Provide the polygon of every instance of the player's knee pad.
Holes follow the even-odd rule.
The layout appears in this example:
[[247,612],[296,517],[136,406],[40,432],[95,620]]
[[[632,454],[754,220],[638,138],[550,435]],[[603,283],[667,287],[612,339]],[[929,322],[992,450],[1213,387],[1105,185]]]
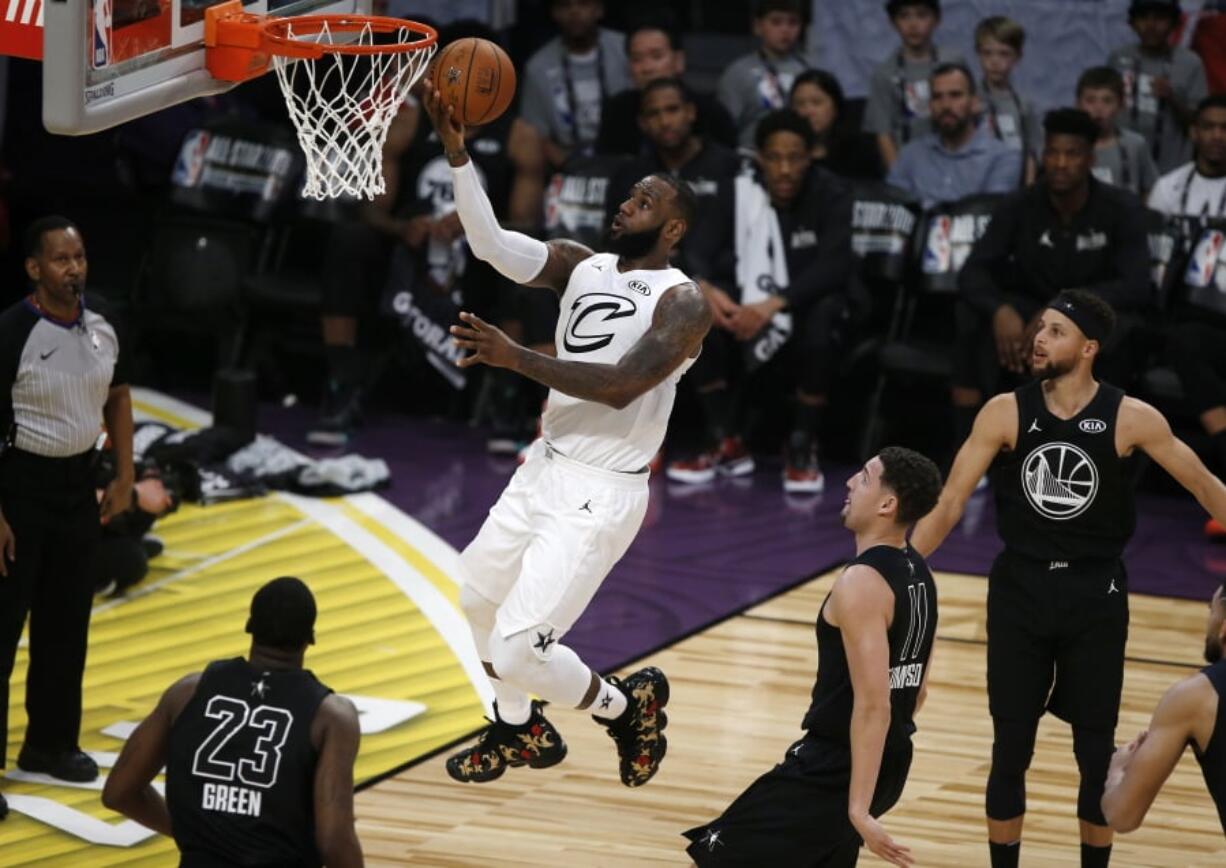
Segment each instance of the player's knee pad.
[[522,688],[543,694],[541,687],[549,663],[557,646],[556,631],[547,625],[543,625],[504,637],[495,628],[490,640],[491,662],[501,679]]
[[475,590],[468,583],[461,587],[459,602],[467,620],[474,628],[480,628],[489,631],[494,629],[497,610],[497,605]]
[[1073,726],[1074,753],[1080,773],[1080,782],[1078,800],[1078,818],[1095,825],[1104,826],[1108,825],[1101,808],[1101,802],[1104,791],[1106,777],[1114,749],[1112,730]]
[[1025,773],[1031,764],[1038,721],[1022,722],[994,720],[994,741],[992,751],[992,764],[986,791],[986,813],[989,818],[995,820],[1009,820],[1025,813]]

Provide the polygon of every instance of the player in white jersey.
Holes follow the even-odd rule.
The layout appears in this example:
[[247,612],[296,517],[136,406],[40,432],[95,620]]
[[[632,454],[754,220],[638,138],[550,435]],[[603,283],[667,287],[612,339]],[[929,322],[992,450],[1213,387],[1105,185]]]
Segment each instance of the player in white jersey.
[[621,679],[600,677],[561,641],[636,535],[648,504],[648,463],[661,446],[679,378],[692,363],[711,324],[711,312],[698,286],[669,264],[669,255],[695,218],[695,198],[685,183],[653,174],[638,182],[612,222],[610,253],[597,254],[581,244],[560,239],[545,243],[499,227],[464,146],[464,129],[427,82],[423,99],[452,167],[456,207],[472,252],[517,283],[553,289],[561,295],[561,311],[555,334],[557,357],[530,351],[469,312],[451,330],[459,347],[470,352],[459,365],[483,364],[510,369],[550,387],[541,435],[461,558],[467,577],[460,599],[496,698],[494,719],[475,744],[447,760],[447,773],[463,783],[497,779],[510,766],[550,767],[565,758],[566,746],[530,694],[563,706],[590,709],[616,742],[622,783],[634,787],[648,782],[664,757],[668,680],[652,666]]

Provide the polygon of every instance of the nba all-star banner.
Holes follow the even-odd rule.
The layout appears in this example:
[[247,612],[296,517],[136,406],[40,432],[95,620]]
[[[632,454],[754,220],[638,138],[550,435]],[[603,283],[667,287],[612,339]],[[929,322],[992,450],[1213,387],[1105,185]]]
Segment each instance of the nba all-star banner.
[[[938,44],[960,50],[978,75],[973,36],[977,22],[991,15],[1006,15],[1024,26],[1027,37],[1025,55],[1014,75],[1016,90],[1033,101],[1040,110],[1073,103],[1075,83],[1083,68],[1105,61],[1111,49],[1136,40],[1127,23],[1128,0],[942,0],[943,18],[934,38]],[[899,39],[886,14],[884,0],[813,0],[812,26],[809,31],[810,50],[820,65],[836,74],[850,97],[866,97],[873,68],[899,47]],[[1198,0],[1184,0],[1184,10],[1200,9]]]

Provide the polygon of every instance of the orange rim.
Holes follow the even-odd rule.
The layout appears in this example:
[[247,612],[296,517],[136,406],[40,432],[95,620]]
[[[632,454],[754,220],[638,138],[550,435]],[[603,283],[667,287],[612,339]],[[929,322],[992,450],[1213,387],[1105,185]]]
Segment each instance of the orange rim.
[[[263,46],[269,53],[281,56],[304,59],[316,59],[326,54],[369,55],[404,53],[426,49],[436,44],[438,36],[434,27],[406,19],[381,16],[343,15],[306,15],[286,18],[271,18],[258,25],[263,37]],[[410,42],[382,45],[322,44],[301,37],[321,33],[325,27],[332,33],[360,33],[368,27],[372,33],[394,33],[404,29],[420,34],[420,38]],[[291,27],[295,32],[295,36],[287,35]]]

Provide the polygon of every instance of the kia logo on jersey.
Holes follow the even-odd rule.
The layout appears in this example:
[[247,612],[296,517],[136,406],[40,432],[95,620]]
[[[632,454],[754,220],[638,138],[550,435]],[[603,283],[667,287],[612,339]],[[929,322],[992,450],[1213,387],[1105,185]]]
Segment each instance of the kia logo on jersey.
[[1080,430],[1086,433],[1093,434],[1102,433],[1106,431],[1107,425],[1104,421],[1097,419],[1089,418],[1080,422],[1079,426]]
[[629,289],[644,296],[649,296],[651,292],[650,287],[644,282],[637,280],[631,280],[628,284]]
[[584,353],[597,351],[609,345],[615,336],[612,332],[598,332],[590,330],[604,323],[634,315],[637,309],[633,301],[624,297],[607,293],[588,293],[577,298],[572,305],[563,336],[564,349],[573,353]]

